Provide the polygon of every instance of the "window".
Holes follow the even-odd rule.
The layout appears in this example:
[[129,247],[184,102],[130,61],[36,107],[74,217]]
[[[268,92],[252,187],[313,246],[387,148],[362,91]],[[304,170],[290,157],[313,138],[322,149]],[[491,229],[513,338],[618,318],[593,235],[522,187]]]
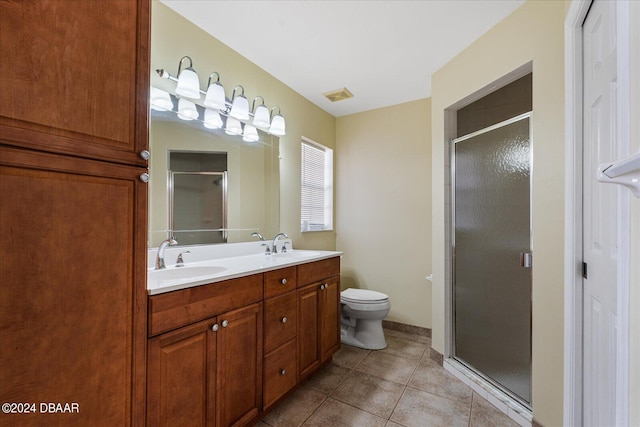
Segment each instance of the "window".
[[301,146],[301,232],[333,230],[333,150],[309,140],[303,139]]

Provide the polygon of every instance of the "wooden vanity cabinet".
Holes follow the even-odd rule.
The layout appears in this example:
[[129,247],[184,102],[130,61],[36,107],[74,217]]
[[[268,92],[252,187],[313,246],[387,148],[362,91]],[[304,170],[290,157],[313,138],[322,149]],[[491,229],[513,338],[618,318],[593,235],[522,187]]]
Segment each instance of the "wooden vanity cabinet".
[[330,359],[335,352],[340,348],[340,302],[339,295],[340,289],[339,278],[340,264],[339,257],[298,265],[298,282],[301,287],[297,290],[298,310],[298,370],[299,380],[308,376],[323,363]]
[[[263,306],[262,274],[259,274],[150,297],[149,316],[156,331],[172,328],[177,328],[151,337],[148,345],[147,426],[222,426],[245,425],[258,416],[262,406]],[[193,319],[205,318],[207,314],[212,317],[192,324]],[[223,313],[217,313],[222,307],[230,310]],[[176,409],[184,403],[185,409]]]
[[[149,339],[148,343],[147,426],[196,426],[223,427],[248,425],[260,418],[306,377],[328,360],[339,349],[339,257],[327,259],[196,287],[150,296],[148,306]],[[301,286],[300,277],[308,282]]]

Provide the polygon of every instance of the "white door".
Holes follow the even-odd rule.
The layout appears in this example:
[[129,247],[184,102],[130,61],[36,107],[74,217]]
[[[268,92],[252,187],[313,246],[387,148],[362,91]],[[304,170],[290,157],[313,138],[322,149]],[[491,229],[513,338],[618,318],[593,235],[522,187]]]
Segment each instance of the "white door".
[[628,190],[616,185],[597,183],[596,170],[600,163],[617,160],[622,150],[618,117],[619,107],[618,55],[617,1],[596,0],[592,4],[583,26],[583,110],[584,115],[583,136],[584,140],[583,177],[583,254],[586,270],[584,282],[583,323],[583,418],[585,426],[617,426],[625,422],[617,406],[620,395],[620,372],[627,368],[619,361],[620,353],[619,330],[622,319],[619,304],[620,281],[619,274],[621,257],[626,249],[621,246],[620,238],[628,225],[621,219]]

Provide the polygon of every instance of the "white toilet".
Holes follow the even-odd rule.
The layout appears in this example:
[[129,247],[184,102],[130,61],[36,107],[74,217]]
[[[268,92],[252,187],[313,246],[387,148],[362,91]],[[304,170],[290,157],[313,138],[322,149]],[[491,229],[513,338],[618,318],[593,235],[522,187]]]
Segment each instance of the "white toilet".
[[383,293],[369,290],[349,288],[341,292],[341,342],[350,345],[366,349],[379,350],[387,347],[382,327],[382,320],[386,317],[390,310],[391,305],[388,295]]

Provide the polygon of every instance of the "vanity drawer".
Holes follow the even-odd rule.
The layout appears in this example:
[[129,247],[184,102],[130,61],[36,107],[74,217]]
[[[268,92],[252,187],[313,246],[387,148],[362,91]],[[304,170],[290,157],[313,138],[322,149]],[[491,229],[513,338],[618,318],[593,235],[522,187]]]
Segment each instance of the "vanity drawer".
[[264,349],[265,354],[269,352],[292,338],[296,337],[297,319],[297,308],[296,304],[297,300],[295,291],[273,298],[265,300],[264,305],[265,320],[264,325],[265,330],[264,337],[265,348]]
[[267,408],[296,385],[296,339],[292,340],[265,356],[263,368],[264,372],[264,394],[263,400],[264,402],[263,409]]
[[276,270],[270,271],[264,273],[264,290],[265,298],[267,298],[281,294],[296,289],[296,267],[293,266]]
[[263,297],[263,273],[248,276],[166,293],[149,297],[148,312],[148,335],[152,336],[203,320],[221,313],[261,301]]
[[301,287],[330,277],[340,275],[340,257],[331,258],[322,260],[298,265],[297,269],[298,287]]

